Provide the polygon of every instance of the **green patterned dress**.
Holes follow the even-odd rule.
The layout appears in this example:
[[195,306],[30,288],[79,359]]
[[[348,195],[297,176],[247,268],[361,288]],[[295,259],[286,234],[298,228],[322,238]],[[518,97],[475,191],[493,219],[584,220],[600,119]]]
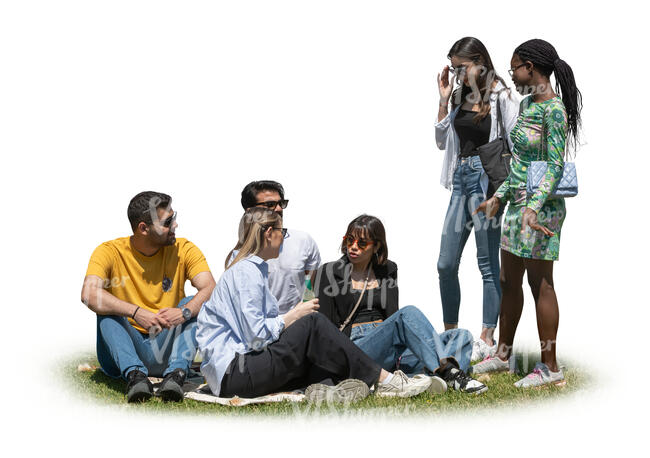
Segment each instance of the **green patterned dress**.
[[[522,100],[518,119],[510,134],[513,144],[510,175],[498,189],[495,194],[502,204],[509,203],[502,225],[501,248],[520,257],[544,260],[558,260],[561,228],[566,215],[564,198],[550,198],[549,195],[555,184],[562,176],[567,129],[567,114],[562,100],[557,96],[546,101],[535,103],[530,95]],[[548,164],[547,172],[537,191],[531,195],[526,194],[527,169],[532,161],[546,160]],[[523,235],[521,232],[523,212],[527,208],[537,211],[539,223],[549,228],[555,235],[551,237],[527,227]],[[546,136],[545,148],[542,144],[542,133]]]

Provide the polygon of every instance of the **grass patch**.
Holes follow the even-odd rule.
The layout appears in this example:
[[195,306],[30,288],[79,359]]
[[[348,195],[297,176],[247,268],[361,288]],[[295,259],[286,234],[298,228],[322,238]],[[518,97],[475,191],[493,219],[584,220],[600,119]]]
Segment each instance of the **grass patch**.
[[[409,399],[369,397],[361,401],[347,406],[339,405],[326,405],[316,406],[305,403],[295,403],[287,402],[237,407],[224,406],[186,399],[181,403],[166,403],[155,397],[143,404],[126,404],[125,393],[125,381],[109,378],[99,369],[83,372],[77,370],[78,365],[86,363],[95,366],[99,365],[95,356],[92,352],[72,357],[62,362],[59,366],[62,378],[71,391],[93,402],[119,406],[135,411],[192,414],[206,414],[222,416],[239,416],[248,417],[252,415],[288,417],[286,416],[314,416],[326,414],[345,415],[385,414],[390,413],[424,415],[448,412],[455,413],[487,409],[519,407],[533,403],[557,399],[584,389],[591,383],[586,370],[573,365],[565,368],[566,386],[547,386],[531,389],[517,389],[512,384],[526,374],[491,374],[485,382],[489,388],[487,392],[477,396],[469,395],[450,390],[440,395],[432,395],[425,393]],[[531,355],[518,355],[518,367],[532,369],[540,357]]]

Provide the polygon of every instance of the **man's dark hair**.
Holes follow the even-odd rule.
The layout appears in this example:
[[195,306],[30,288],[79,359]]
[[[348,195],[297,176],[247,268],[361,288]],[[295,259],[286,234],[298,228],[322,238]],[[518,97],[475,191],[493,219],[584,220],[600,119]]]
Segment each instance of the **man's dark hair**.
[[281,184],[275,181],[269,180],[261,180],[259,181],[254,181],[246,185],[242,191],[241,196],[241,202],[242,206],[245,210],[249,208],[254,207],[257,203],[257,193],[264,191],[275,191],[279,193],[280,199],[284,199],[284,190]]
[[146,191],[138,194],[131,199],[128,207],[127,214],[133,231],[135,231],[139,223],[143,222],[149,225],[153,224],[153,216],[158,208],[166,208],[170,206],[172,200],[169,195],[163,193],[151,191]]

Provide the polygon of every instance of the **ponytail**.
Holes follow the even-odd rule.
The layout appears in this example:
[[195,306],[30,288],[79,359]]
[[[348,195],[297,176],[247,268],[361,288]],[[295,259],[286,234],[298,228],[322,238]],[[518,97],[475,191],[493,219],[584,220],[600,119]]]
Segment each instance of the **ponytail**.
[[554,70],[556,82],[555,91],[561,95],[567,113],[568,125],[568,140],[570,139],[574,149],[577,149],[579,142],[579,130],[581,126],[581,118],[580,114],[582,107],[582,95],[576,85],[573,72],[570,66],[564,60],[557,58],[554,62]]

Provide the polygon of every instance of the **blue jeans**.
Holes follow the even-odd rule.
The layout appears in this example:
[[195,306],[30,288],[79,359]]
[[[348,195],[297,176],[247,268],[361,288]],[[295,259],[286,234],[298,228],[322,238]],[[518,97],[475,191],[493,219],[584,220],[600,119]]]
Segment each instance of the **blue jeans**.
[[439,258],[437,262],[444,324],[457,324],[461,297],[458,273],[462,253],[470,233],[474,228],[478,265],[483,279],[483,327],[495,328],[498,320],[501,298],[499,252],[503,204],[495,217],[487,220],[484,213],[471,215],[485,198],[479,182],[483,171],[479,156],[474,156],[467,159],[460,159],[454,174],[453,189],[443,228]]
[[461,369],[465,370],[469,367],[471,355],[473,338],[469,331],[462,329],[455,329],[447,331],[439,335],[419,309],[413,306],[407,306],[399,310],[381,323],[368,323],[353,327],[350,337],[354,343],[384,369],[392,372],[398,365],[401,370],[410,375],[426,371],[433,373],[440,365],[440,360],[446,358],[454,358]]
[[[165,329],[155,337],[150,337],[142,334],[130,324],[125,317],[109,315],[97,315],[97,355],[102,371],[112,378],[126,377],[129,372],[135,369],[152,376],[164,376],[176,369],[181,369],[187,372],[196,354],[197,345],[196,336],[197,323],[195,318],[170,329]],[[182,299],[179,303],[179,307],[187,303],[193,296]]]

